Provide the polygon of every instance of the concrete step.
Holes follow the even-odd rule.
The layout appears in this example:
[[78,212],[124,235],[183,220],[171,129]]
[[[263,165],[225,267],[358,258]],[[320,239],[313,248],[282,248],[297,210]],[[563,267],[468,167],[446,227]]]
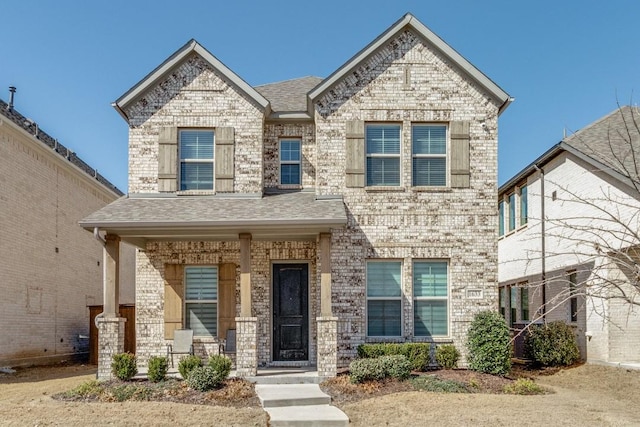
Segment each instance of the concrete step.
[[349,424],[349,419],[346,414],[339,409],[328,404],[326,405],[290,406],[284,407],[276,407],[264,408],[269,415],[269,425],[273,427],[296,426],[331,427],[347,427]]
[[279,384],[275,385],[267,384],[256,384],[255,389],[263,408],[303,406],[318,405],[329,405],[331,400],[330,396],[321,391],[318,385],[314,384]]

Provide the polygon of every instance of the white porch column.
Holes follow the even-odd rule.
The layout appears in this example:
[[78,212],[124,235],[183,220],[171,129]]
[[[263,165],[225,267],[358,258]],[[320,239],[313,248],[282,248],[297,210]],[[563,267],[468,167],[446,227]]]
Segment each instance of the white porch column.
[[124,352],[124,324],[126,319],[119,317],[119,258],[120,236],[107,235],[103,251],[103,314],[97,318],[98,336],[98,380],[107,380],[112,378],[111,365],[113,355]]
[[256,376],[257,374],[258,357],[257,346],[257,317],[252,317],[251,278],[251,234],[245,233],[239,234],[240,244],[240,300],[241,310],[240,317],[235,317],[237,331],[236,334],[237,339],[236,368],[237,375],[241,377]]
[[317,334],[318,338],[317,347],[317,368],[319,376],[330,377],[336,376],[337,372],[337,324],[338,318],[333,316],[332,311],[331,295],[332,291],[331,264],[331,233],[320,233],[319,237],[320,265],[320,286],[321,316],[316,318],[317,324]]

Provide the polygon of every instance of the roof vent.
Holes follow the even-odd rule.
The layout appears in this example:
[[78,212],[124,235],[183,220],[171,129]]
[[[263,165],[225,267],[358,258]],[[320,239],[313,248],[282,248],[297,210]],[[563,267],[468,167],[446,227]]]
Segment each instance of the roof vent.
[[10,86],[9,89],[10,94],[9,97],[9,102],[7,108],[9,111],[13,109],[14,103],[14,95],[16,91],[16,87],[14,86]]

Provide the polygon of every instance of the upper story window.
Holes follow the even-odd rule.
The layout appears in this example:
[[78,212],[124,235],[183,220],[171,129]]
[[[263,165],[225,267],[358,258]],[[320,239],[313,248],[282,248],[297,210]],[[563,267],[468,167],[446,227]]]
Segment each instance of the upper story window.
[[528,205],[527,186],[521,186],[520,189],[520,225],[527,224],[528,220]]
[[285,185],[301,185],[301,141],[296,139],[284,139],[280,141],[280,184]]
[[517,186],[509,193],[501,197],[498,202],[499,220],[499,228],[498,232],[500,237],[515,230],[519,227],[525,226],[528,222],[528,188],[523,181],[523,184]]
[[509,207],[508,216],[508,232],[513,231],[516,227],[516,212],[515,193],[513,193],[508,196],[508,209]]
[[185,328],[194,330],[194,336],[209,336],[214,337],[217,335],[218,299],[218,267],[185,267]]
[[366,151],[366,186],[400,186],[400,155],[401,125],[390,125],[370,124],[365,127]]
[[180,169],[179,173],[180,179],[180,190],[214,190],[214,132],[211,130],[180,130],[179,135],[179,155],[180,161],[179,165]]
[[412,128],[412,186],[446,186],[447,180],[447,157],[446,126],[442,125],[414,125]]

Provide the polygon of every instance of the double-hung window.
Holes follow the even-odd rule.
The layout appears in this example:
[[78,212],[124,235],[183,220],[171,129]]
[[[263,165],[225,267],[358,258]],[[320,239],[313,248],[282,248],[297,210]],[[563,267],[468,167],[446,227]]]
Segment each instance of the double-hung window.
[[412,128],[412,186],[446,186],[447,180],[447,161],[446,126],[442,125],[414,125]]
[[400,149],[401,125],[390,125],[368,124],[365,129],[366,149],[366,186],[400,186]]
[[527,224],[528,220],[528,205],[527,186],[521,186],[520,189],[520,221],[519,225],[521,226]]
[[414,319],[414,335],[418,337],[425,336],[448,336],[448,263],[445,261],[421,261],[413,264]]
[[396,337],[401,336],[401,326],[402,312],[401,273],[402,263],[398,261],[368,261],[366,274],[367,284],[367,336],[380,337]]
[[301,184],[301,141],[292,139],[284,139],[280,141],[280,184],[285,185],[297,185]]
[[180,190],[213,190],[214,186],[214,132],[211,130],[180,130],[179,135],[180,179]]
[[505,210],[504,201],[500,201],[499,204],[499,236],[503,236],[505,234],[504,223],[505,215]]
[[185,328],[194,330],[194,336],[216,337],[217,333],[218,297],[218,267],[185,267]]
[[509,232],[513,231],[516,227],[516,210],[515,197],[515,193],[511,193],[508,197],[508,230]]

